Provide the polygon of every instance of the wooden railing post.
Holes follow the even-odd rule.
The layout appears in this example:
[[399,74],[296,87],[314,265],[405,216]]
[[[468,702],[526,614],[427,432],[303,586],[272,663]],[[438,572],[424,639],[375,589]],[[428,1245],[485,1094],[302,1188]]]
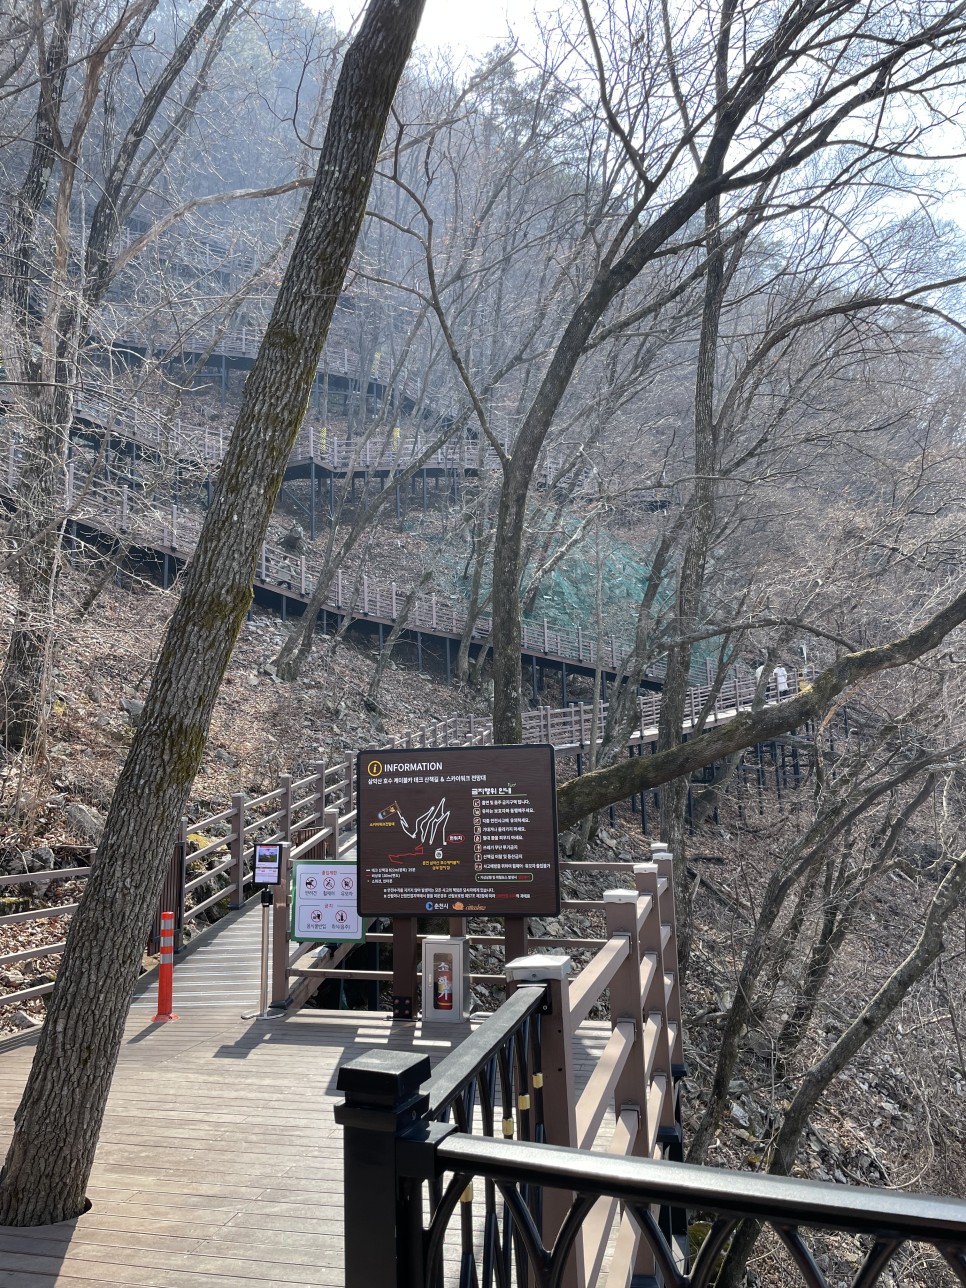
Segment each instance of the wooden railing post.
[[[631,1043],[614,1088],[614,1114],[618,1128],[624,1132],[623,1142],[627,1155],[648,1158],[653,1155],[659,1124],[652,1121],[651,1078],[663,1017],[645,1013],[644,1007],[642,967],[646,967],[642,952],[642,926],[651,920],[657,921],[657,907],[635,889],[603,892],[608,937],[625,937],[629,943],[628,955],[610,983],[611,1022],[614,1032]],[[624,1264],[633,1264],[633,1283],[658,1283],[657,1268],[652,1249],[624,1219],[617,1237],[616,1253]],[[591,1238],[588,1226],[588,1259],[585,1267],[588,1283],[596,1283],[606,1249],[604,1238]],[[607,1222],[614,1208],[605,1208],[597,1214],[603,1224]]]
[[[663,1109],[660,1138],[666,1157],[675,1162],[682,1162],[684,1158],[683,1130],[680,1097],[682,1079],[688,1074],[683,1051],[683,1028],[673,880],[673,858],[667,848],[652,847],[653,866],[658,870],[659,899],[664,969],[671,985],[666,990],[666,1011],[670,1040],[668,1056],[671,1077],[669,1094]],[[687,1237],[687,1212],[681,1208],[664,1208],[661,1213],[661,1224],[666,1236]]]
[[325,808],[323,815],[323,825],[326,830],[332,829],[329,835],[324,838],[324,849],[325,857],[329,859],[337,859],[339,851],[339,808],[334,806]]
[[325,775],[326,769],[324,761],[315,761],[310,763],[310,769],[315,778],[315,787],[313,795],[312,818],[306,821],[321,826],[325,810]]
[[231,822],[231,839],[229,843],[229,851],[233,861],[229,870],[231,880],[235,887],[231,897],[232,901],[230,906],[234,909],[240,908],[244,901],[245,804],[246,800],[246,793],[236,793],[231,796],[232,813]]
[[183,938],[185,891],[185,872],[187,845],[188,819],[182,816],[159,900],[148,936],[147,952],[152,955],[158,952],[161,943],[162,913],[168,911],[174,912],[174,951],[180,951],[183,945]]
[[671,975],[673,982],[668,999],[667,1007],[669,1020],[677,1026],[671,1052],[672,1072],[676,1080],[687,1075],[683,1051],[683,1035],[682,1012],[673,877],[673,859],[671,853],[665,849],[653,852],[652,859],[657,865],[660,877],[666,882],[661,898],[661,922],[667,929],[667,937],[664,947],[664,957],[665,971]]
[[177,843],[172,863],[171,875],[173,887],[170,893],[169,907],[175,911],[175,931],[173,947],[175,952],[179,952],[183,949],[184,936],[186,867],[188,854],[188,818],[182,815],[179,826]]
[[289,901],[290,871],[289,848],[282,849],[282,862],[280,866],[280,882],[274,893],[272,912],[271,975],[270,1002],[271,1007],[284,1007],[288,1005],[290,993],[288,972],[289,958]]
[[292,838],[292,817],[293,813],[292,796],[292,786],[293,778],[291,774],[281,774],[279,779],[281,790],[281,806],[282,816],[279,822],[279,830],[284,841],[290,843]]
[[418,1005],[417,962],[419,949],[417,917],[412,916],[398,916],[392,918],[392,996],[393,1018],[403,1020],[415,1020]]
[[[640,897],[637,891],[618,889],[603,892],[607,934],[610,939],[619,935],[628,939],[630,952],[610,983],[610,1007],[612,1028],[616,1030],[620,1025],[633,1024],[633,1049],[616,1084],[614,1093],[615,1113],[618,1117],[625,1106],[633,1106],[639,1113],[639,1128],[644,1130],[645,1140],[648,1090],[648,1062],[645,1050],[641,968],[641,942],[638,927],[638,906]],[[635,1144],[630,1152],[636,1154],[640,1152]]]
[[658,1124],[648,1123],[651,1140],[669,1144],[668,1134],[676,1128],[671,1050],[679,1031],[679,1022],[673,1033],[669,1027],[667,1002],[672,978],[666,968],[665,955],[665,928],[663,923],[661,891],[662,881],[658,863],[635,864],[634,871],[638,892],[651,900],[651,909],[642,927],[641,936],[643,1009],[646,1021],[652,1021],[657,1030],[655,1036],[651,1076],[652,1083],[663,1083],[663,1094]]
[[[541,1071],[545,1140],[549,1144],[573,1147],[577,1146],[576,1097],[573,1061],[573,1026],[569,1000],[569,978],[572,962],[569,956],[536,954],[506,962],[505,969],[508,984],[543,983],[549,990],[549,1013],[541,1016]],[[572,1204],[573,1193],[560,1190],[546,1189],[543,1198],[543,1241],[550,1248]],[[579,1235],[560,1288],[584,1288],[582,1240]]]

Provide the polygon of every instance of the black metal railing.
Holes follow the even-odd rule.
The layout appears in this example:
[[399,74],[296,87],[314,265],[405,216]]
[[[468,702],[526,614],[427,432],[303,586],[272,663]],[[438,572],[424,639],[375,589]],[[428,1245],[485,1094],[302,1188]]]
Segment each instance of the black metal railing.
[[[430,1077],[427,1057],[377,1051],[340,1068],[338,1086],[348,1097],[335,1116],[345,1129],[346,1150],[352,1149],[352,1191],[370,1195],[385,1182],[387,1139],[381,1136],[375,1154],[359,1133],[375,1122],[396,1123],[399,1148],[454,1132],[484,1140],[542,1142],[545,1137],[540,1015],[548,1008],[548,989],[543,985],[520,986],[492,1016],[444,1059]],[[401,1207],[407,1230],[390,1253],[382,1238],[352,1241],[355,1281],[372,1285],[384,1282],[444,1288],[443,1248],[458,1206],[460,1218],[452,1255],[458,1258],[460,1288],[503,1288],[526,1282],[527,1246],[493,1180],[484,1180],[480,1204],[474,1194],[472,1178],[455,1175],[410,1176],[403,1165],[399,1173]],[[526,1206],[531,1219],[540,1226],[542,1187],[524,1184],[513,1200]],[[428,1226],[423,1227],[423,1182],[427,1182]]]
[[487,1022],[465,1039],[435,1070],[426,1089],[430,1099],[429,1117],[435,1121],[454,1121],[461,1132],[473,1132],[475,1107],[479,1106],[482,1134],[493,1137],[497,1104],[503,1107],[502,1136],[535,1141],[543,1141],[542,1096],[531,1097],[528,1090],[532,1083],[539,1093],[542,1089],[540,1017],[546,1006],[547,990],[543,985],[519,987]]
[[[598,1198],[617,1198],[658,1263],[656,1282],[680,1288],[705,1288],[715,1280],[720,1257],[736,1228],[747,1218],[771,1228],[790,1255],[806,1288],[828,1288],[829,1283],[802,1234],[802,1228],[842,1232],[871,1239],[871,1246],[859,1253],[861,1263],[851,1282],[857,1288],[875,1285],[904,1244],[915,1243],[933,1247],[962,1283],[966,1285],[966,1203],[956,1200],[691,1166],[683,1163],[589,1156],[580,1151],[513,1141],[495,1144],[455,1132],[431,1145],[435,1167],[463,1176],[482,1177],[494,1184],[510,1207],[516,1235],[525,1245],[535,1284],[547,1288],[561,1283],[583,1221]],[[713,1214],[714,1219],[691,1269],[682,1264],[681,1251],[667,1240],[654,1211],[669,1206]],[[535,1185],[574,1192],[571,1210],[552,1248],[546,1247],[519,1194]]]
[[[346,1288],[477,1288],[562,1288],[582,1282],[581,1231],[601,1199],[619,1203],[630,1240],[616,1239],[612,1257],[625,1256],[627,1279],[638,1288],[710,1288],[733,1233],[747,1219],[773,1230],[798,1273],[780,1282],[822,1288],[842,1282],[841,1272],[826,1278],[802,1231],[838,1231],[860,1240],[849,1259],[852,1288],[873,1288],[907,1244],[925,1245],[966,1286],[966,1201],[697,1167],[670,1161],[617,1157],[496,1134],[496,1103],[510,1105],[533,1080],[532,1055],[527,1054],[529,1082],[510,1076],[519,1058],[534,1050],[533,1029],[539,1029],[540,989],[520,989],[511,1001],[515,1010],[501,1017],[496,1043],[487,1023],[431,1077],[428,1057],[382,1050],[370,1053],[340,1068],[338,1087],[347,1094],[335,1117],[344,1125]],[[670,1210],[697,1212],[711,1221],[691,1267],[685,1244],[671,1236]],[[548,1236],[539,1216],[541,1196],[550,1191],[570,1198],[564,1219]],[[483,1220],[474,1221],[471,1199],[474,1179],[484,1182]],[[535,1108],[524,1121],[517,1101],[517,1136],[535,1133],[538,1117]],[[449,1227],[458,1204],[461,1210],[457,1254]],[[937,1270],[919,1283],[938,1283]],[[473,1130],[490,1123],[484,1136]]]
[[[426,1088],[429,1096],[428,1119],[438,1123],[450,1123],[462,1134],[482,1134],[483,1138],[540,1142],[545,1141],[541,1039],[541,1012],[547,1009],[549,993],[545,985],[519,987],[495,1013],[440,1064]],[[427,1285],[443,1288],[442,1250],[456,1205],[460,1210],[459,1243],[459,1288],[486,1288],[518,1282],[526,1267],[526,1249],[505,1201],[498,1198],[495,1182],[485,1179],[482,1196],[482,1228],[477,1239],[473,1182],[456,1174],[445,1187],[440,1177],[431,1179],[428,1186],[430,1220],[424,1236],[428,1257]],[[541,1187],[523,1185],[517,1196],[539,1228],[542,1218]]]

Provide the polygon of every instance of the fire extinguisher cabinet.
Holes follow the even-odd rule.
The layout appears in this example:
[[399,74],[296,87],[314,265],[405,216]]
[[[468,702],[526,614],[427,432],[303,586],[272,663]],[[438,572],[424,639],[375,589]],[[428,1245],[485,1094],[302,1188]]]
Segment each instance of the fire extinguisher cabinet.
[[468,1017],[470,1009],[468,946],[466,938],[451,936],[426,936],[422,946],[422,1018],[424,1022],[459,1023]]

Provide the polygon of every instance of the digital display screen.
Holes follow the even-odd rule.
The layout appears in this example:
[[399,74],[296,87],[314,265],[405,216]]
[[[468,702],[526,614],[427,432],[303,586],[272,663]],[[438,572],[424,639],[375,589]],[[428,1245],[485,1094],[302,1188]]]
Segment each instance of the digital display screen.
[[253,880],[255,884],[276,885],[280,883],[281,849],[281,843],[262,843],[255,846]]

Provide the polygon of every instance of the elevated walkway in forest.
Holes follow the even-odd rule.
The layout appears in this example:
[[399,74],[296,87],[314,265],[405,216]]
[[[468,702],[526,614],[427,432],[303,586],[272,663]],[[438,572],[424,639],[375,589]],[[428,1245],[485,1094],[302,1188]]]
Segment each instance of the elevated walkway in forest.
[[[371,630],[382,641],[404,614],[402,638],[416,648],[420,667],[424,650],[449,677],[455,665],[457,650],[469,622],[463,603],[435,594],[408,596],[409,588],[362,571],[353,579],[336,569],[318,614],[322,631],[339,629],[347,615],[354,627]],[[68,554],[76,543],[92,545],[112,555],[119,563],[153,575],[167,589],[189,562],[203,521],[197,512],[172,505],[161,515],[132,510],[123,492],[107,496],[69,492],[67,507]],[[523,621],[521,657],[524,665],[552,669],[561,673],[565,690],[567,674],[593,675],[598,665],[603,675],[611,677],[618,672],[628,644],[612,635],[599,639],[576,624],[568,628],[543,621]],[[254,582],[255,602],[280,614],[284,621],[305,613],[322,568],[320,559],[312,554],[294,555],[276,542],[264,542]],[[471,626],[471,655],[489,646],[492,618],[482,614]],[[660,686],[662,668],[656,667],[642,679],[643,686]],[[13,490],[0,488],[0,504],[15,505]]]

